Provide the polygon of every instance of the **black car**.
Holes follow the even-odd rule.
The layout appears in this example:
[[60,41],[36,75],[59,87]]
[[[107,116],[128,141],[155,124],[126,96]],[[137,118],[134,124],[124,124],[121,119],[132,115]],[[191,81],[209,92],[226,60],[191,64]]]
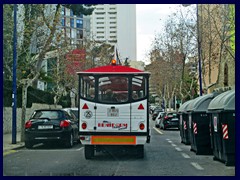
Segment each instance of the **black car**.
[[168,112],[163,116],[165,117],[161,118],[160,123],[160,129],[164,129],[164,130],[168,128],[178,128],[179,130],[179,118],[177,113],[175,112]]
[[77,127],[78,122],[75,116],[74,116],[70,114],[66,111],[62,109],[41,109],[39,110],[35,110],[28,121],[25,124],[25,144],[26,148],[32,148],[34,144],[43,143],[61,142],[66,147],[71,148],[73,145],[74,141],[78,141],[79,140],[78,135],[78,125]]

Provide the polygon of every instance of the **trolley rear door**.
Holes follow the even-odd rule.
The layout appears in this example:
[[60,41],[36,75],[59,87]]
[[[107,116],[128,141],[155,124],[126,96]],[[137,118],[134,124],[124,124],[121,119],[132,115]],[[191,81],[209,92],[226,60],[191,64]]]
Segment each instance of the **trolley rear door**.
[[130,120],[130,104],[110,104],[112,105],[106,104],[96,104],[96,117],[95,115],[96,121],[96,131],[99,132],[130,132],[131,123]]

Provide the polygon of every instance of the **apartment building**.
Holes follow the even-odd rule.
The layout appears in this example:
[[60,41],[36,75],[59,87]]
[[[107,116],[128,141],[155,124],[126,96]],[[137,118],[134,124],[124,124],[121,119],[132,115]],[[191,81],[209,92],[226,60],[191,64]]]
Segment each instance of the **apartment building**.
[[104,42],[113,45],[117,45],[119,54],[120,55],[120,59],[124,60],[127,58],[130,60],[136,60],[136,48],[137,50],[136,43],[136,4],[98,4],[95,8],[91,17],[90,21],[91,21],[90,25],[91,33],[91,40],[97,42],[102,43]]

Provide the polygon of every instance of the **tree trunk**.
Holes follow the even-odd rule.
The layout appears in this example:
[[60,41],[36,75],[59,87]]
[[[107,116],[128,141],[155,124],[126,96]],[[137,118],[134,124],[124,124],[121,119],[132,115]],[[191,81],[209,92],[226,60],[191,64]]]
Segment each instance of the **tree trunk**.
[[20,141],[23,142],[24,142],[25,138],[25,126],[26,114],[27,98],[27,93],[28,85],[27,80],[24,80],[23,86],[22,89],[22,109],[21,124],[21,137]]

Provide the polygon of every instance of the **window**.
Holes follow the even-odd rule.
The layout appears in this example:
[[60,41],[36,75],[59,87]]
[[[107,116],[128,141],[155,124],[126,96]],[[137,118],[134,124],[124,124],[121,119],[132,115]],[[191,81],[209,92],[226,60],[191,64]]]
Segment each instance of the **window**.
[[74,11],[70,10],[70,16],[74,16],[73,12]]
[[145,96],[146,98],[146,91],[147,93],[146,88],[147,88],[146,85],[146,78],[142,76],[134,76],[132,79],[132,97],[133,101],[144,98]]
[[92,76],[83,76],[83,78],[82,76],[80,80],[81,94],[80,93],[81,97],[85,98],[89,100],[94,100],[95,98],[95,78]]
[[62,21],[62,26],[65,26],[65,18],[62,18],[61,23]]
[[105,14],[105,12],[95,12],[95,14],[101,15]]
[[111,103],[118,103],[127,102],[128,100],[128,92],[129,94],[128,85],[128,79],[127,77],[117,76],[103,76],[99,78],[98,85],[98,99],[100,102]]
[[77,30],[77,39],[83,39],[83,30]]
[[63,6],[62,9],[61,14],[64,15],[65,15],[65,8]]
[[70,21],[70,25],[73,29],[74,25],[74,18],[71,18]]
[[76,27],[79,28],[83,28],[83,20],[81,19],[77,19],[76,22]]

